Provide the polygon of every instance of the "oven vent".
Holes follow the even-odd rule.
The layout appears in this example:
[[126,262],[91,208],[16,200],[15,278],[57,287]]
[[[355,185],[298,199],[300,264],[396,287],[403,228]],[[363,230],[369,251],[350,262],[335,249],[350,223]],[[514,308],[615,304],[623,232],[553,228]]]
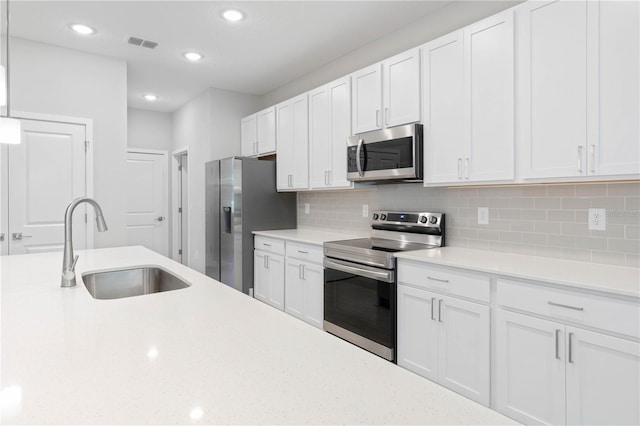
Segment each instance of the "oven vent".
[[147,40],[137,37],[132,36],[128,36],[125,41],[129,44],[141,47],[149,48],[150,49],[154,49],[158,46],[158,42]]

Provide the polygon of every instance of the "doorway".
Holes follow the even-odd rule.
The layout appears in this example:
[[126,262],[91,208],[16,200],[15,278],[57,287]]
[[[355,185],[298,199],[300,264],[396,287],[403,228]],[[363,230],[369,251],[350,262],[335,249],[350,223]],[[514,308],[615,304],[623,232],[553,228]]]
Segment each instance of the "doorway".
[[167,219],[168,213],[168,152],[164,151],[130,148],[127,152],[127,221],[126,229],[128,245],[142,245],[164,256],[169,256],[169,223]]
[[[1,191],[2,207],[0,227],[0,253],[4,255],[62,251],[64,246],[64,216],[66,208],[73,199],[91,195],[91,143],[87,123],[67,122],[23,118],[21,122],[21,144],[2,147],[2,166]],[[75,248],[82,249],[93,247],[93,233],[88,232],[88,213],[86,205],[77,207],[73,220]]]
[[189,172],[189,149],[187,147],[174,151],[172,157],[172,223],[172,258],[181,264],[188,265],[189,259],[189,182],[188,178]]

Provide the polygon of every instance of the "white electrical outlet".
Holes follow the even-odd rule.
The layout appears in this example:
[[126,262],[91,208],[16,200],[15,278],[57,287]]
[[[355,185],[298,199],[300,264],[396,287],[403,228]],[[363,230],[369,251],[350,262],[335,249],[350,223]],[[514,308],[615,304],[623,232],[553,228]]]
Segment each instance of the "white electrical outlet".
[[589,208],[588,211],[588,229],[593,230],[606,230],[606,209],[596,208]]
[[363,204],[362,207],[362,216],[368,218],[369,214],[368,209],[368,204]]
[[486,225],[489,224],[489,211],[488,207],[478,207],[477,214],[477,223],[482,225]]
[[305,214],[310,214],[310,203],[305,203],[304,206],[304,210]]

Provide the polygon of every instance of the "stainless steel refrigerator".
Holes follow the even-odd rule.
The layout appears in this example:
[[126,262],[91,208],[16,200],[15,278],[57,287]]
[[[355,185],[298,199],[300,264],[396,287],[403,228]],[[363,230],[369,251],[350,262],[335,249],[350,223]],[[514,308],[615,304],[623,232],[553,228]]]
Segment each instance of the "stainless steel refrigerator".
[[276,173],[275,162],[245,157],[233,157],[206,163],[206,191],[205,195],[206,213],[205,237],[206,243],[206,274],[211,277],[249,295],[253,286],[253,231],[262,230],[297,228],[296,193],[277,193],[276,188]]

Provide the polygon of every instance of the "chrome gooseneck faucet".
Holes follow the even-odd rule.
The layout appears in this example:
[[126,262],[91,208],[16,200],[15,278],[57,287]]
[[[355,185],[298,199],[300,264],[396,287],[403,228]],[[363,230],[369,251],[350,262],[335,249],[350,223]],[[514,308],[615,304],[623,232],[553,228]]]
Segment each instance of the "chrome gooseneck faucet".
[[101,208],[94,199],[85,197],[75,199],[69,204],[65,212],[65,236],[64,253],[62,274],[61,283],[61,287],[72,287],[76,285],[75,266],[79,256],[74,256],[72,241],[72,218],[75,208],[80,204],[85,202],[92,205],[96,213],[96,224],[99,232],[103,232],[108,230]]

